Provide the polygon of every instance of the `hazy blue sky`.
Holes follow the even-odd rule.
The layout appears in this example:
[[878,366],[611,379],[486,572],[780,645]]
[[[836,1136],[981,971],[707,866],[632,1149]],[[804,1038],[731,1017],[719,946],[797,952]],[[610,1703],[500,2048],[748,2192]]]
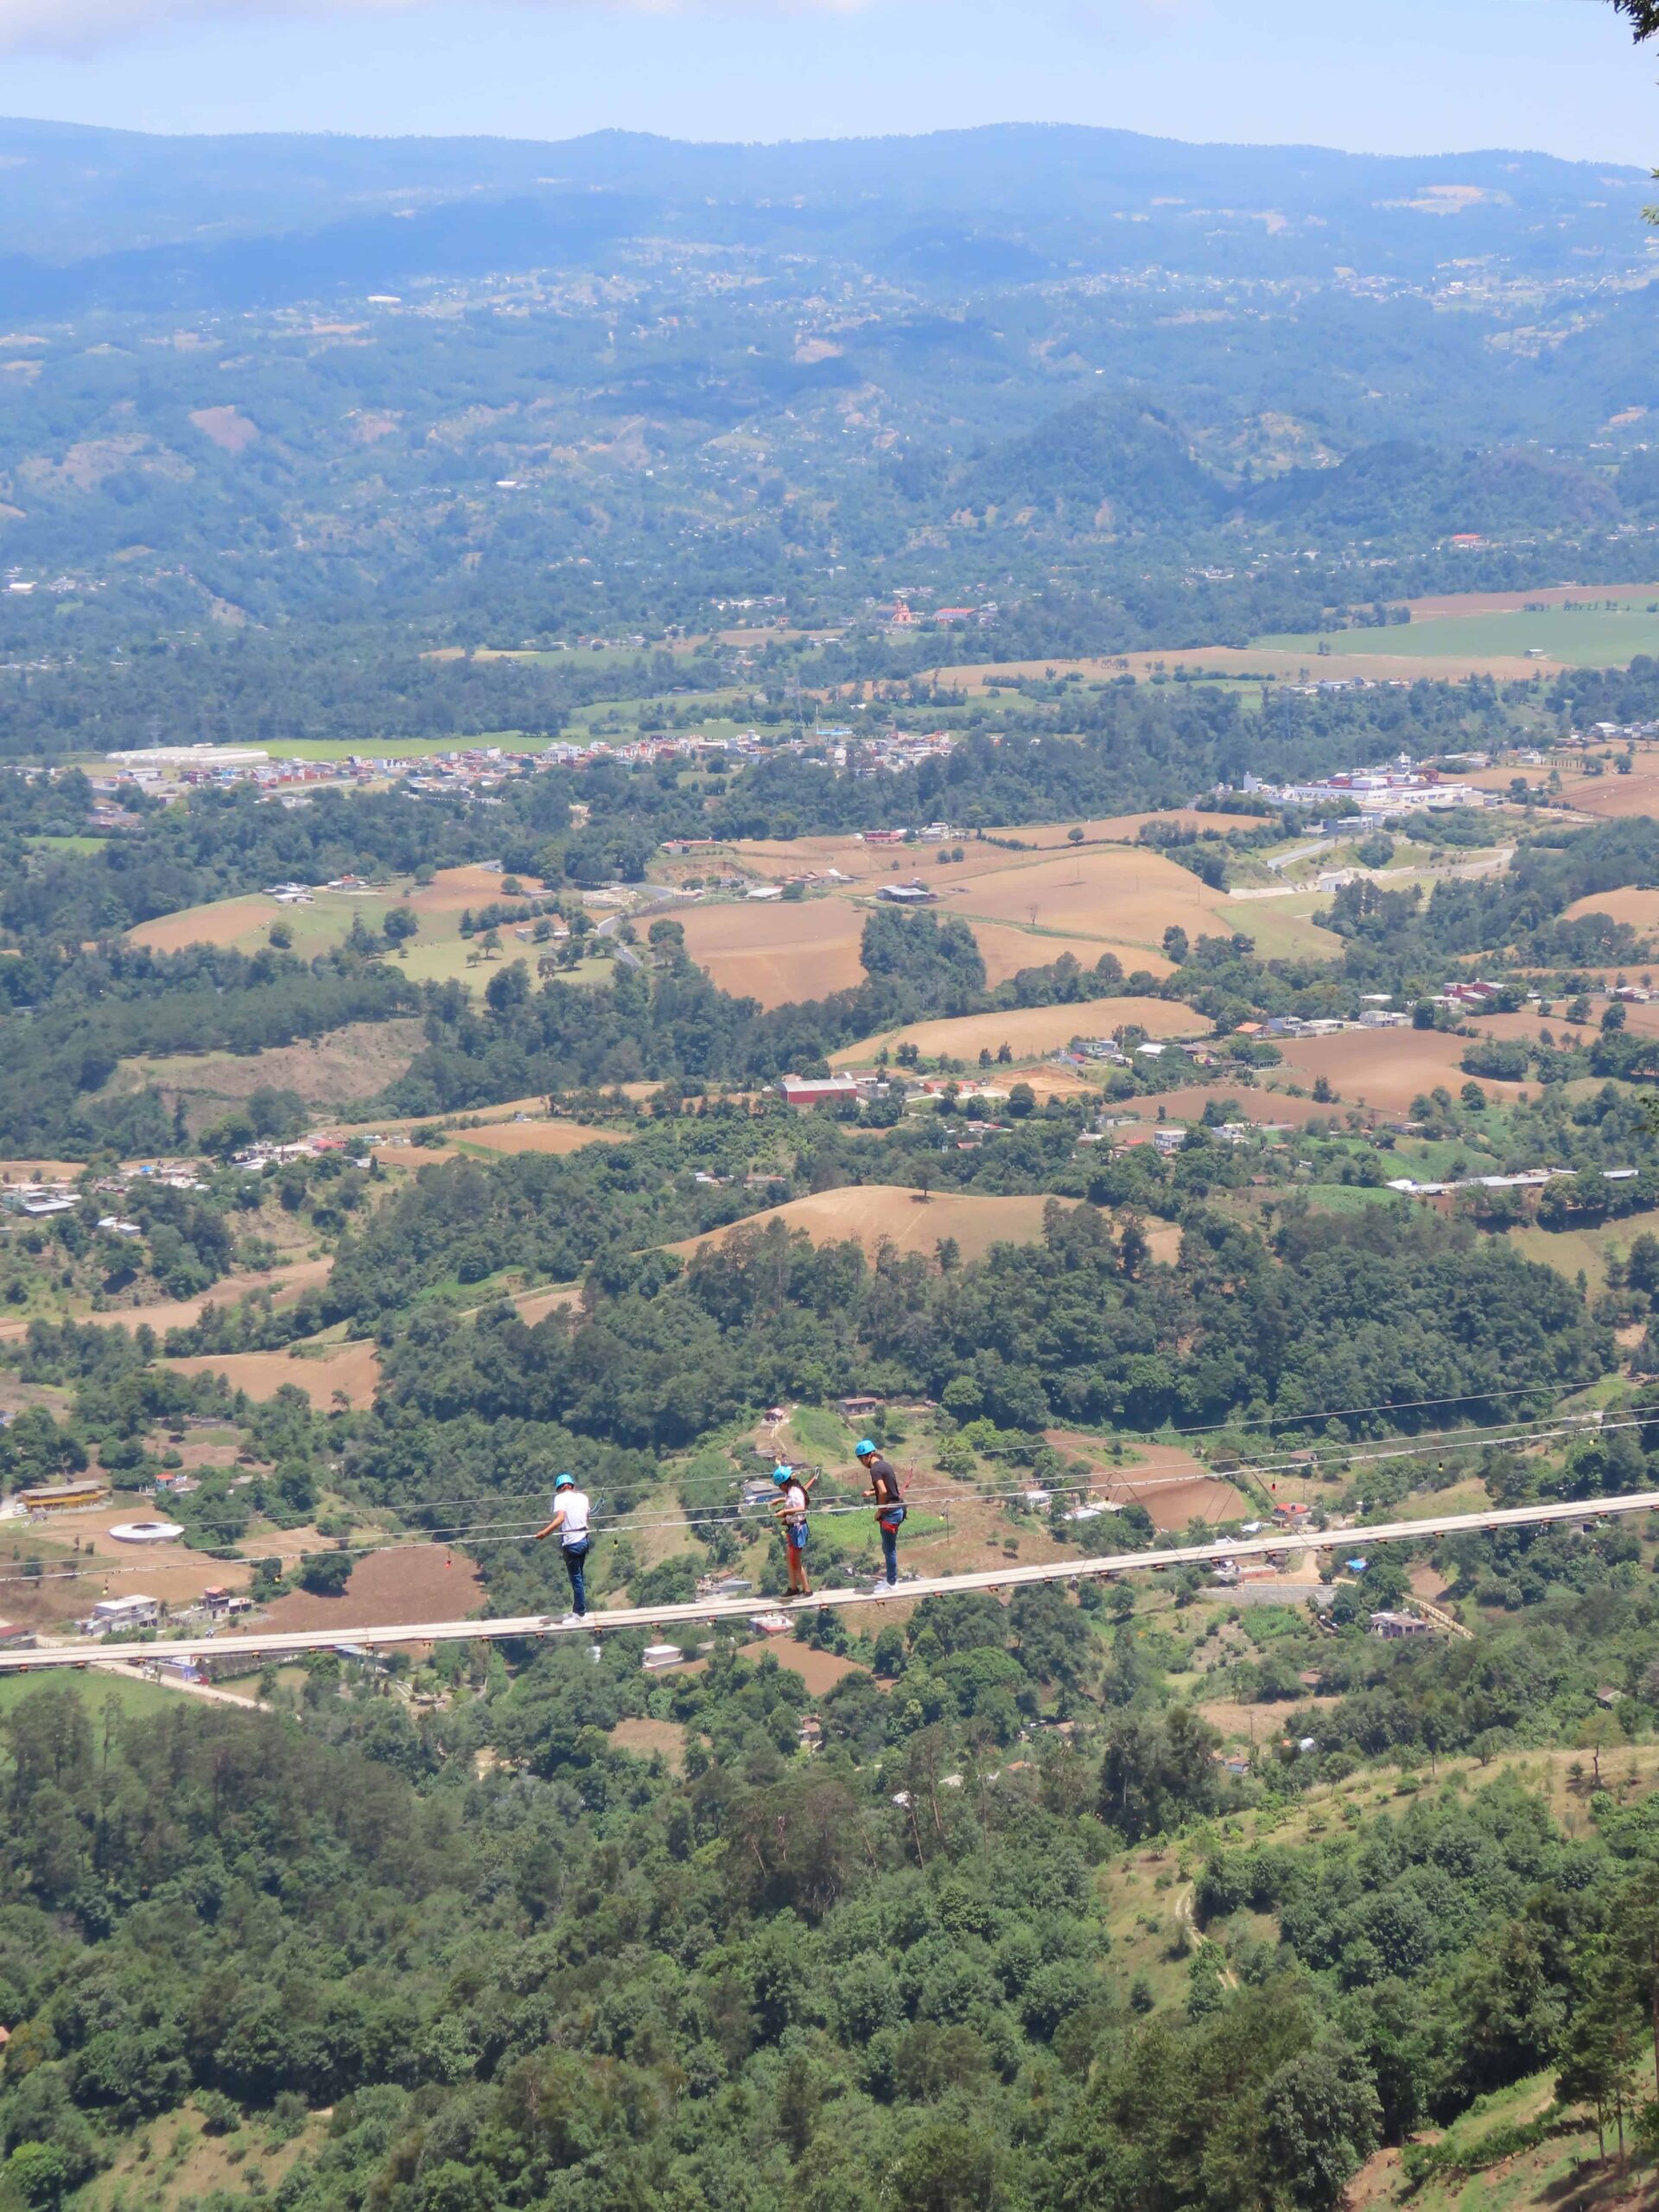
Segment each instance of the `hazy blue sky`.
[[658,0],[639,7],[551,0],[431,5],[401,0],[0,0],[0,111],[173,131],[294,129],[559,137],[611,125],[702,138],[752,139],[893,132],[1012,119],[1097,123],[1187,138],[1309,142],[1385,152],[1501,146],[1644,162],[1659,158],[1659,54],[1636,49],[1605,0]]

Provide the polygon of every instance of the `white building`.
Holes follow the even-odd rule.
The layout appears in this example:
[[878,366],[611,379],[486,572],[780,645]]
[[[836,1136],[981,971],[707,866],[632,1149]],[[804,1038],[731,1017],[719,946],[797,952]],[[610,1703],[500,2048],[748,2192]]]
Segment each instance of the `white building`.
[[95,1604],[91,1614],[79,1624],[87,1635],[105,1635],[121,1630],[156,1626],[161,1617],[161,1602],[152,1597],[134,1593],[118,1598],[101,1599]]
[[105,754],[107,760],[129,767],[169,766],[216,767],[262,765],[270,760],[267,751],[257,748],[196,744],[113,751]]

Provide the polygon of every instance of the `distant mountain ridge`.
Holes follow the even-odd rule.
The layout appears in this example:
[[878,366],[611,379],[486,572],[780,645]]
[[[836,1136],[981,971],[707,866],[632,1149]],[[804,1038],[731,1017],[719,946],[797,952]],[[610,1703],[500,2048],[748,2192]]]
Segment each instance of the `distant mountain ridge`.
[[[260,135],[175,138],[60,124],[0,119],[12,254],[4,270],[4,301],[70,310],[114,296],[130,304],[180,296],[228,304],[269,296],[278,263],[243,264],[232,248],[260,238],[305,238],[329,282],[351,289],[410,264],[461,276],[643,228],[762,249],[803,245],[896,263],[944,283],[1007,283],[1058,270],[1166,258],[1219,271],[1320,274],[1357,256],[1363,266],[1421,271],[1456,247],[1555,269],[1589,254],[1636,255],[1636,226],[1649,181],[1641,170],[1492,149],[1434,157],[1355,155],[1317,148],[1194,144],[1084,126],[1010,124],[915,137],[745,145],[695,144],[613,130],[563,142]],[[409,244],[389,258],[378,221],[397,221]],[[80,271],[54,294],[35,265]]]

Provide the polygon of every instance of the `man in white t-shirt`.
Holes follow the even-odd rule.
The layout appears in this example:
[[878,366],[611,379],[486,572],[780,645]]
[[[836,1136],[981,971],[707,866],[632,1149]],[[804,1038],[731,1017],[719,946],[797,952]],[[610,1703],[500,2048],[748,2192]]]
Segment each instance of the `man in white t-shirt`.
[[584,1568],[591,1547],[591,1501],[569,1472],[563,1472],[556,1477],[554,1488],[554,1515],[547,1525],[535,1534],[538,1542],[557,1531],[572,1590],[573,1611],[564,1617],[561,1625],[574,1626],[586,1616]]

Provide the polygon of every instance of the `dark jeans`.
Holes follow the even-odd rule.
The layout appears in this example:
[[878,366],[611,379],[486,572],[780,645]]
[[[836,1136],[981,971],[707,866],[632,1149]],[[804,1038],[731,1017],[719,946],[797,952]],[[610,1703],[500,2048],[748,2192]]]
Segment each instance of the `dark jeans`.
[[586,1608],[584,1567],[591,1548],[590,1542],[584,1541],[581,1545],[563,1547],[563,1556],[570,1580],[574,1611],[578,1618],[585,1617]]
[[877,1523],[883,1549],[887,1581],[889,1586],[895,1586],[898,1579],[897,1547],[897,1531]]

